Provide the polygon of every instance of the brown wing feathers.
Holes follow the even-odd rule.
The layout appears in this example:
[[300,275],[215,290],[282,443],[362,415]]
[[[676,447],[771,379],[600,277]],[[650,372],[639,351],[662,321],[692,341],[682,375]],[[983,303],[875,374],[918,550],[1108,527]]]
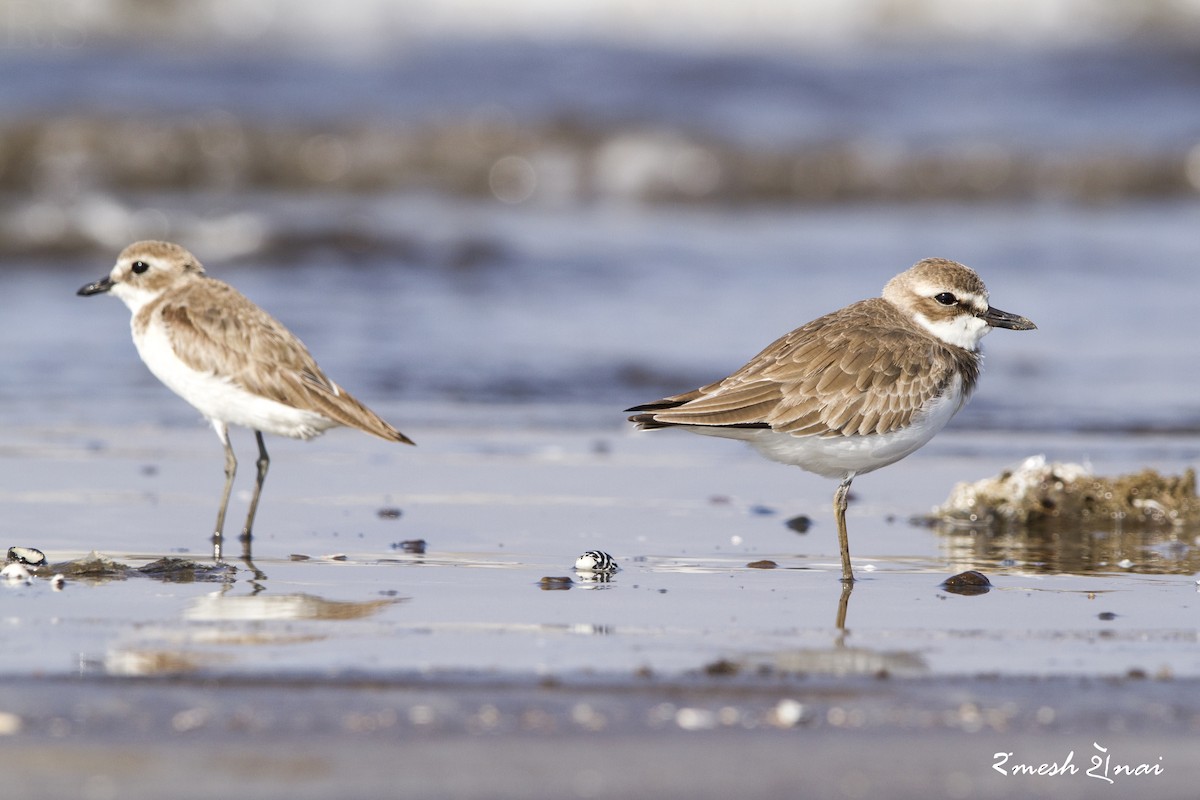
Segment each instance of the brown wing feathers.
[[978,355],[964,349],[950,347],[912,324],[883,299],[876,298],[851,305],[840,312],[822,317],[778,339],[730,377],[700,389],[629,409],[641,413],[629,418],[642,428],[651,429],[676,425],[766,427],[796,435],[839,436],[889,432],[906,426],[925,403],[945,390],[957,367],[963,369],[968,392],[978,373]]
[[[342,424],[388,440],[412,444],[408,438],[327,378],[302,343],[281,324],[227,284],[205,277],[179,291],[164,295],[160,312],[178,356],[193,369],[225,376],[248,391],[295,407],[317,412]],[[211,302],[202,302],[207,293],[212,293]],[[270,370],[260,369],[263,363],[274,365]]]

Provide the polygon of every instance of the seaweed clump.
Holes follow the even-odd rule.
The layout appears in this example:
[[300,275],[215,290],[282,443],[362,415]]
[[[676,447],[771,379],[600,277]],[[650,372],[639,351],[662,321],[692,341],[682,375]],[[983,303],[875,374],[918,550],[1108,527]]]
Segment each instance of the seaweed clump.
[[1029,527],[1087,522],[1126,527],[1172,527],[1200,523],[1200,499],[1196,495],[1196,473],[1191,467],[1178,476],[1165,476],[1152,469],[1114,477],[1096,476],[1080,464],[1047,462],[1043,455],[1026,458],[1018,467],[972,483],[959,483],[952,490],[946,502],[933,510],[930,520],[961,524]]

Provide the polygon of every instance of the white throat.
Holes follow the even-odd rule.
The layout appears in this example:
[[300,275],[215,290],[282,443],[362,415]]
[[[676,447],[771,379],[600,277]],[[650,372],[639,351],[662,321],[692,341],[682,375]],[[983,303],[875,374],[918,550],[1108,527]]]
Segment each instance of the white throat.
[[121,299],[134,315],[145,305],[156,298],[160,294],[131,286],[124,282],[118,282],[111,287],[110,293]]
[[982,319],[970,314],[960,314],[948,320],[932,321],[922,314],[916,313],[913,320],[945,343],[972,351],[977,350],[981,339],[991,330],[990,326]]

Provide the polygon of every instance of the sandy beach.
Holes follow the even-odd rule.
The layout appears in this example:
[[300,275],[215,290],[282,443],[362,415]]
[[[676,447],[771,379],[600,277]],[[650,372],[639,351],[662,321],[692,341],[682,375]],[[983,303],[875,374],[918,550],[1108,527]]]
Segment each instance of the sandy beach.
[[[45,577],[4,585],[8,643],[0,660],[8,691],[0,710],[4,767],[22,797],[202,797],[235,790],[246,797],[398,795],[468,797],[772,796],[800,784],[813,796],[1093,797],[1097,781],[1085,774],[1099,745],[1121,764],[1159,766],[1162,774],[1121,777],[1147,797],[1177,797],[1195,778],[1188,744],[1200,725],[1193,617],[1198,600],[1189,551],[1169,548],[1173,534],[1075,575],[1059,572],[907,522],[942,500],[955,480],[992,474],[1038,445],[1062,455],[1090,452],[1098,474],[1151,462],[1166,472],[1183,467],[1197,442],[1158,437],[1023,439],[950,431],[903,464],[860,482],[850,516],[852,550],[861,579],[848,599],[845,629],[835,626],[841,595],[827,481],[765,462],[743,448],[681,435],[634,434],[612,424],[580,429],[541,427],[532,408],[501,425],[462,431],[430,424],[417,449],[390,447],[361,436],[335,434],[313,443],[278,442],[251,565],[231,558],[232,572],[181,571],[166,581],[137,571],[162,556],[209,566],[205,532],[221,483],[219,445],[203,427],[9,431],[4,496],[13,543],[39,548],[58,563],[97,551],[129,569],[118,577],[73,578],[58,592]],[[1015,763],[1058,764],[1072,752],[1080,774],[1004,776],[992,766],[1007,751]],[[589,548],[610,552],[622,568],[605,583],[574,572],[575,557]],[[967,567],[986,572],[995,587],[983,596],[958,596],[938,584]],[[569,590],[547,591],[540,580],[569,577]],[[813,521],[802,535],[785,524],[801,513]],[[407,552],[400,543],[424,540],[425,553]]]

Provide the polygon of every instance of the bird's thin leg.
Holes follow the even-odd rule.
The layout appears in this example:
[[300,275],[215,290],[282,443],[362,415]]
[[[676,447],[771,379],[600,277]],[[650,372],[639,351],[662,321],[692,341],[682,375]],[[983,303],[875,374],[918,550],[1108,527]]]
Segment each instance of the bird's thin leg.
[[229,440],[227,425],[214,420],[213,425],[225,449],[225,482],[212,540],[214,561],[220,561],[225,517],[237,466],[237,461]]
[[852,572],[849,549],[848,534],[845,517],[848,504],[848,498],[850,486],[855,474],[850,472],[843,480],[835,493],[834,500],[834,507],[839,541],[842,566],[842,581],[851,585],[855,579]]
[[248,513],[242,534],[242,540],[244,544],[244,553],[247,558],[250,552],[250,543],[252,536],[252,528],[257,509],[262,488],[269,466],[270,461],[261,431],[254,431],[259,451],[259,457],[256,462],[257,470],[257,477],[254,492],[249,507]]
[[853,589],[853,582],[847,582],[843,581],[841,588],[841,595],[839,601],[838,609],[835,621],[835,626],[839,633],[838,641],[839,645],[844,641],[844,637],[846,630],[846,622],[849,598]]

